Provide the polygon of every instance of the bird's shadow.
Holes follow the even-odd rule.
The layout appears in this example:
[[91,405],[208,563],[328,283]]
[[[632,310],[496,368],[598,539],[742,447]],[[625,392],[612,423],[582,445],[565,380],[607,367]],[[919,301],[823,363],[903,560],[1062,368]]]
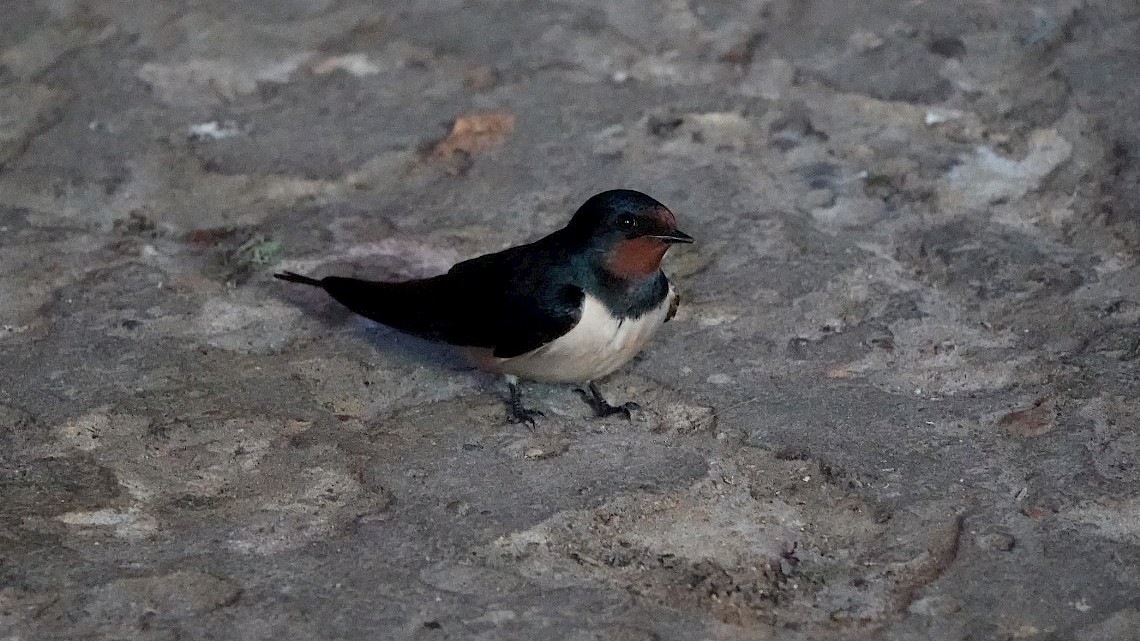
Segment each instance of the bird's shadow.
[[453,371],[469,371],[473,372],[478,371],[459,355],[454,348],[395,330],[366,319],[358,318],[354,324],[354,331],[363,336],[374,348],[390,353],[406,361]]

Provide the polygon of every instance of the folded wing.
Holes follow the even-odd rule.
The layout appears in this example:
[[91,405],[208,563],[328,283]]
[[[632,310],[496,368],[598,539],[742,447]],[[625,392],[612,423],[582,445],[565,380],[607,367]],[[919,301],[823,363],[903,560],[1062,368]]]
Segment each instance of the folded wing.
[[509,358],[536,349],[564,334],[576,325],[581,315],[583,292],[559,273],[560,265],[542,246],[529,245],[483,256],[457,264],[447,274],[425,279],[391,283],[340,277],[325,277],[318,284],[335,299],[356,313],[398,330],[427,339],[463,346],[490,348],[496,357]]

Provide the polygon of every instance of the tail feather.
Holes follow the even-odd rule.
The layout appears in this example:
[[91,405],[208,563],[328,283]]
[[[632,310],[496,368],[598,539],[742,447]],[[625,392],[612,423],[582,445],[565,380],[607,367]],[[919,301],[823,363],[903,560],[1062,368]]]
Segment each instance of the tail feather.
[[427,339],[454,342],[460,341],[460,331],[468,327],[466,312],[459,312],[470,306],[463,302],[471,299],[468,295],[457,299],[457,291],[440,277],[396,282],[382,282],[335,276],[330,276],[320,280],[286,271],[273,274],[277,279],[321,288],[337,301],[355,313],[392,328]]
[[287,282],[298,283],[323,288],[323,284],[321,280],[316,279],[294,273],[294,272],[285,271],[272,275],[276,278]]

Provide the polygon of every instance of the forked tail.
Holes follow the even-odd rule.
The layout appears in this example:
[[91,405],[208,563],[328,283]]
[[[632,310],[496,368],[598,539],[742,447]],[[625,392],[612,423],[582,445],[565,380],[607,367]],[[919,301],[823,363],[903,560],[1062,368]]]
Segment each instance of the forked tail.
[[273,277],[284,281],[303,284],[318,287],[323,287],[322,281],[320,280],[297,274],[293,272],[286,271],[273,274]]

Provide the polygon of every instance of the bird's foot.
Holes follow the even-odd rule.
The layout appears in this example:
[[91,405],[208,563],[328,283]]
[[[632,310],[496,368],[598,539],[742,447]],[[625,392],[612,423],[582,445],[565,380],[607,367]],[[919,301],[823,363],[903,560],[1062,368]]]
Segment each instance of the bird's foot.
[[510,380],[509,385],[510,396],[508,401],[507,414],[507,419],[509,423],[517,424],[520,423],[526,424],[532,431],[536,426],[536,418],[544,416],[543,412],[527,408],[523,405],[520,391],[517,383]]
[[522,423],[527,425],[531,429],[535,429],[537,418],[545,416],[543,412],[527,408],[519,404],[512,403],[508,405],[507,419],[509,423],[515,424]]
[[603,418],[617,414],[621,414],[628,420],[632,420],[631,411],[641,409],[640,405],[633,402],[629,402],[619,405],[613,405],[606,400],[593,382],[590,382],[585,389],[580,388],[576,390],[593,410],[596,418]]

